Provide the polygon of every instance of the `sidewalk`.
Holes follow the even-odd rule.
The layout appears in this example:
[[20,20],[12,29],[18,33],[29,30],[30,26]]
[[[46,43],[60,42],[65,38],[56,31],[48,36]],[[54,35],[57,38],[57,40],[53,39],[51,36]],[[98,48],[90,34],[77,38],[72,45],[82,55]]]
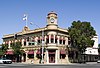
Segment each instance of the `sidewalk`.
[[19,64],[27,64],[34,65],[38,66],[36,65],[42,66],[40,65],[44,66],[42,65],[46,66],[50,66],[52,65],[55,66],[59,66],[57,65],[61,66],[72,65],[80,65],[93,64],[97,64],[97,62],[92,62],[80,63],[75,63],[63,64],[39,64],[29,63],[23,62],[21,63],[16,63]]

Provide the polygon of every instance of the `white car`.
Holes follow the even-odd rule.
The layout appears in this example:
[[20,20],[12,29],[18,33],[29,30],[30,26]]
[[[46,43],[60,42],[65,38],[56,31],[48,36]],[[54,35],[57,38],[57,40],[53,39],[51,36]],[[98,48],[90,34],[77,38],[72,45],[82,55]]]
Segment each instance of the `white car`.
[[100,63],[100,60],[98,60],[97,63]]
[[0,58],[0,63],[7,64],[11,64],[12,62],[13,61],[5,58]]

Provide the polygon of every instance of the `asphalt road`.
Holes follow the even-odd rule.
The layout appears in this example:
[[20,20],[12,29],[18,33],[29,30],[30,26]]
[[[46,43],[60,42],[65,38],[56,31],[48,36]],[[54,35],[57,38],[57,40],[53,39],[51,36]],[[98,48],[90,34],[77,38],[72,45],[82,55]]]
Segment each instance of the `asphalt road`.
[[77,64],[63,65],[57,65],[59,64],[55,65],[51,65],[53,64],[48,65],[38,64],[40,65],[36,64],[38,65],[34,64],[24,64],[18,63],[15,63],[11,64],[0,64],[0,68],[100,68],[100,63],[95,63],[81,64]]

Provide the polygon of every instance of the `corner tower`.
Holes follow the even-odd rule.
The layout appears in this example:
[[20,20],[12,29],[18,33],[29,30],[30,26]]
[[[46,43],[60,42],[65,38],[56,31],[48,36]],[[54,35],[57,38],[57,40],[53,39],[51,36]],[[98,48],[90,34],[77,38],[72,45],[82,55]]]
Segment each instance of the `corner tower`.
[[58,25],[57,22],[57,18],[58,18],[56,13],[54,11],[50,11],[52,12],[48,13],[47,18],[47,28],[50,29],[57,29]]

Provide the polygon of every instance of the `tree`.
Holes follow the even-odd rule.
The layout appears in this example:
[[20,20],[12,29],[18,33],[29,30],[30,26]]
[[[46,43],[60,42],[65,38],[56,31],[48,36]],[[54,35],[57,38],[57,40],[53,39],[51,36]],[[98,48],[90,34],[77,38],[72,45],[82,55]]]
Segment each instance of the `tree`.
[[98,48],[99,55],[100,53],[100,44],[98,44],[99,50]]
[[72,26],[68,28],[69,35],[70,37],[71,47],[72,47],[78,50],[78,54],[83,54],[85,51],[87,47],[89,47],[93,46],[94,42],[95,41],[90,39],[94,38],[92,37],[96,35],[96,31],[94,29],[91,25],[90,22],[85,22],[77,21],[73,21],[72,24]]
[[21,61],[19,59],[20,57],[23,53],[22,49],[21,51],[22,44],[20,42],[16,42],[11,45],[13,50],[14,50],[14,55],[16,56],[17,60],[17,62]]
[[1,45],[0,52],[0,56],[3,56],[7,50],[8,48],[8,44],[1,44],[0,47]]

